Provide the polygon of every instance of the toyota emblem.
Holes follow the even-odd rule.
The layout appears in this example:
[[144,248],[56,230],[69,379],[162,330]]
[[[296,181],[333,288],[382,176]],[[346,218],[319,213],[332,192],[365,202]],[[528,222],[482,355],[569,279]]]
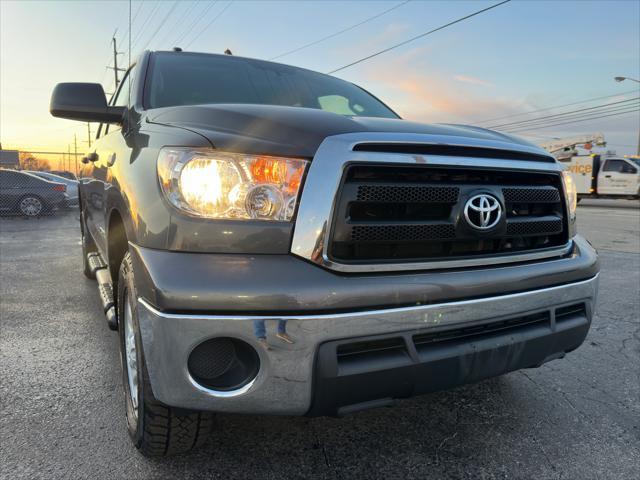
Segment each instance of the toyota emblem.
[[502,208],[498,199],[492,195],[488,194],[478,194],[467,200],[464,209],[464,216],[468,224],[473,228],[479,230],[489,230],[496,226],[500,221],[502,217]]

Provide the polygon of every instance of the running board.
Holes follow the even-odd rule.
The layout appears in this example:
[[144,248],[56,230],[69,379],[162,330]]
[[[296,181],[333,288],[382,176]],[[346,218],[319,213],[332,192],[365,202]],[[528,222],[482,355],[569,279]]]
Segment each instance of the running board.
[[103,309],[103,312],[106,318],[109,329],[113,330],[117,330],[117,315],[115,305],[115,300],[111,276],[106,264],[98,254],[95,253],[88,256],[88,261],[95,276],[97,281],[99,294]]
[[87,255],[87,261],[89,265],[90,271],[94,276],[98,270],[103,269],[107,267],[106,263],[102,259],[98,252],[94,252]]

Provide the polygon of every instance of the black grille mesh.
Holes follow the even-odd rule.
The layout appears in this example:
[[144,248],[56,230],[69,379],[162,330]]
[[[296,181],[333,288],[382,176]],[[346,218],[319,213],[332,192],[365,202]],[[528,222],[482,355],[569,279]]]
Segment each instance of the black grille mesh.
[[441,240],[450,239],[455,237],[455,228],[450,224],[427,224],[425,225],[396,225],[374,226],[354,226],[352,230],[352,241],[357,242],[401,241],[405,242],[429,240]]
[[514,236],[547,235],[557,234],[562,232],[562,219],[555,219],[553,220],[523,221],[524,222],[510,221],[507,225],[507,235]]
[[236,350],[232,341],[227,338],[220,338],[210,340],[201,345],[193,351],[188,360],[189,369],[202,379],[209,380],[219,377],[226,373],[233,365],[236,360]]
[[558,190],[554,188],[515,188],[512,187],[508,188],[503,188],[502,190],[504,197],[506,203],[529,203],[533,202],[536,203],[543,202],[556,203],[560,201],[560,195]]
[[357,197],[357,201],[366,202],[397,203],[455,203],[458,199],[460,189],[456,187],[394,186],[364,185],[358,187]]
[[[430,166],[400,166],[353,164],[346,168],[341,190],[337,198],[328,250],[329,255],[335,260],[349,262],[425,261],[519,252],[564,245],[568,239],[565,224],[561,177],[555,172],[548,173],[497,169]],[[479,193],[486,193],[494,196],[502,204],[505,217],[492,229],[480,232],[466,221],[464,215],[465,202]]]

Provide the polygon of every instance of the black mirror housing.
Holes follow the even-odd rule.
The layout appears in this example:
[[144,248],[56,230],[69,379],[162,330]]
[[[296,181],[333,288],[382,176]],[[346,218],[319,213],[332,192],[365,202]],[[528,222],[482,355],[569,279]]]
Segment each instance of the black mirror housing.
[[53,89],[50,105],[50,113],[55,117],[88,122],[115,123],[122,123],[125,111],[125,107],[120,107],[108,106],[105,94],[102,85],[95,83],[60,83]]

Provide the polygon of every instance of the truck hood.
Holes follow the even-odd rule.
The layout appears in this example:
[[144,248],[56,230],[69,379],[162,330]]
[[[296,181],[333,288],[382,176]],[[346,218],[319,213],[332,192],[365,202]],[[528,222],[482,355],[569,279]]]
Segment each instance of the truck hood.
[[248,153],[257,153],[288,156],[313,157],[321,142],[328,136],[347,133],[364,132],[411,133],[458,137],[458,142],[460,137],[510,143],[515,147],[519,145],[528,150],[535,146],[519,138],[476,127],[445,124],[425,124],[398,119],[345,116],[315,109],[265,105],[228,104],[171,107],[149,110],[147,122],[184,128],[200,134],[207,138],[214,147],[221,150]]

